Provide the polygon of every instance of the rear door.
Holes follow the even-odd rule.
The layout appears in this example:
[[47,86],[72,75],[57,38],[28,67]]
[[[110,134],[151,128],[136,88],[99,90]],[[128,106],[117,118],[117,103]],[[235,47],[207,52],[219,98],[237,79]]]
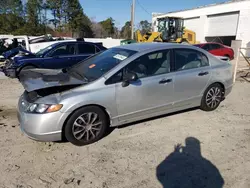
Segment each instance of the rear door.
[[83,60],[94,54],[99,52],[100,50],[96,45],[88,43],[78,43],[77,48],[78,46],[77,51],[75,58],[75,61],[78,62]]
[[211,70],[207,56],[201,52],[191,49],[179,48],[181,49],[174,49],[175,67],[175,73],[176,71],[175,78],[174,87],[175,105],[176,107],[185,106],[194,106],[199,105],[202,95],[208,84],[208,82],[211,76]]
[[43,67],[46,68],[56,69],[61,68],[65,68],[70,66],[74,64],[74,58],[76,51],[76,43],[69,43],[65,44],[60,44],[50,51],[43,59]]

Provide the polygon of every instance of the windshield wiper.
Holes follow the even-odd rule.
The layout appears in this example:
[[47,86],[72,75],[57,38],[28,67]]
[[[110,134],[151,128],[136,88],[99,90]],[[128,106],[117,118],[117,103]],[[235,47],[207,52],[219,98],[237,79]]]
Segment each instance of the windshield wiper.
[[67,73],[72,75],[74,75],[72,76],[77,75],[77,77],[79,77],[85,81],[85,82],[89,82],[88,78],[84,76],[76,71],[70,71],[70,69],[66,68],[62,69],[63,74],[64,73]]

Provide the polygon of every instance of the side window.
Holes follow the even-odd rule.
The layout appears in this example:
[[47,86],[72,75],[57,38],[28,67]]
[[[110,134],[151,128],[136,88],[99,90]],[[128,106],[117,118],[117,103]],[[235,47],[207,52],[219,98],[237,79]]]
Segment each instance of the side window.
[[140,57],[135,60],[127,65],[125,68],[125,72],[129,72],[137,74],[138,78],[141,78],[151,76],[168,73],[170,72],[170,59],[171,61],[170,54],[171,54],[169,50],[164,50],[166,51],[160,51],[147,54]]
[[210,65],[209,64],[208,57],[207,59],[206,55],[200,52],[195,50],[185,49],[176,49],[175,52],[175,62],[176,70],[178,71],[190,69],[198,68],[206,66]]
[[205,49],[203,50],[209,51],[210,49],[210,48],[209,44],[207,44],[203,46],[202,49]]
[[210,44],[211,46],[211,50],[220,49],[222,47],[218,44]]
[[122,81],[123,75],[123,70],[122,72],[123,69],[119,71],[107,80],[105,83],[107,85],[118,83]]
[[52,51],[52,52],[48,55],[52,57],[57,56],[72,55],[74,54],[75,50],[75,44],[66,44],[68,45],[63,45],[58,47]]
[[96,47],[93,45],[85,43],[81,43],[83,44],[78,44],[78,54],[95,54],[96,52]]
[[96,45],[95,48],[95,53],[97,53],[101,51]]

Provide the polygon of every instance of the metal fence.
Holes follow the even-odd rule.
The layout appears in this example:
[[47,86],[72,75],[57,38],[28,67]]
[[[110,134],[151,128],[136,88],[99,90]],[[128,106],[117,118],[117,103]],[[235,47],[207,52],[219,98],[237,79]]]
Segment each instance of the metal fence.
[[243,52],[248,51],[250,51],[250,47],[246,47],[248,48],[239,48],[238,51],[237,55],[234,69],[234,73],[233,78],[234,82],[236,81],[236,77],[238,69],[240,59],[241,55],[244,59],[247,67],[244,69],[249,69],[249,70],[246,75],[246,78],[250,72],[250,57],[248,57],[244,54],[247,54]]

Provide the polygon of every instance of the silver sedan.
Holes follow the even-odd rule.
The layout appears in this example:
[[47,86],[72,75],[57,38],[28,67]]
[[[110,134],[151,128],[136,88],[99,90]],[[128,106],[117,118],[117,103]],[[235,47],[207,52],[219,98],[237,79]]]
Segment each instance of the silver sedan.
[[58,141],[64,138],[76,145],[84,145],[92,143],[102,138],[109,127],[117,126],[128,123],[194,107],[199,107],[205,111],[211,111],[216,109],[224,98],[231,92],[233,84],[232,73],[232,67],[230,63],[219,59],[201,49],[192,46],[186,45],[162,43],[146,43],[142,44],[131,44],[112,48],[93,56],[82,62],[70,68],[61,70],[51,70],[39,69],[25,70],[20,76],[20,81],[26,90],[20,98],[18,108],[18,116],[21,126],[21,130],[30,138],[41,141]]

